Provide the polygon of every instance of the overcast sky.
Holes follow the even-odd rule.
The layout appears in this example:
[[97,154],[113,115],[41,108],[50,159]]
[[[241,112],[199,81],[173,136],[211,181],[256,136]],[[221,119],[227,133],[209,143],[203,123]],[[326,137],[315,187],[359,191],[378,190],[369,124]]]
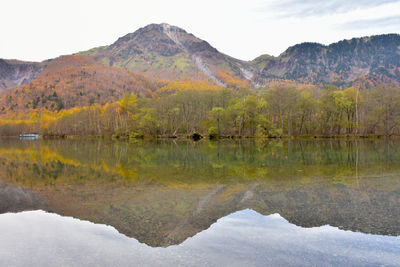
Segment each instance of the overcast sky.
[[0,14],[0,58],[14,58],[24,60],[38,61],[113,43],[117,38],[148,24],[165,22],[182,28],[207,41],[221,52],[243,60],[250,60],[262,54],[278,55],[291,45],[306,41],[327,44],[347,38],[387,33],[400,33],[400,0],[236,0],[139,0],[111,0],[0,0]]

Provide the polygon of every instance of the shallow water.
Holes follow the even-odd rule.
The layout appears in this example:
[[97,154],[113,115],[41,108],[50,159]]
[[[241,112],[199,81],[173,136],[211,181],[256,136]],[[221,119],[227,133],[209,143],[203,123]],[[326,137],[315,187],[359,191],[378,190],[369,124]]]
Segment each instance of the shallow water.
[[2,139],[0,143],[0,211],[0,266],[16,265],[25,266],[29,263],[42,266],[94,266],[158,265],[261,266],[291,265],[296,266],[400,266],[400,143],[392,140],[295,140],[256,142],[251,140],[212,142],[168,141],[144,141],[133,143],[91,140],[30,140]]

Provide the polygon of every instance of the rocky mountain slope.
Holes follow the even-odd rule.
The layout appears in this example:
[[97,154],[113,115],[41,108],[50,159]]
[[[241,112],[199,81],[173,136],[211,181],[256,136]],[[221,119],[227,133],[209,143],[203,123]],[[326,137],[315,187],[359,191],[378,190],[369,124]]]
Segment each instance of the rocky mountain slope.
[[35,79],[38,75],[43,69],[46,63],[27,62],[15,60],[8,60],[0,59],[0,89],[17,86],[23,84],[25,84]]
[[105,65],[121,67],[134,72],[142,73],[149,77],[172,80],[189,78],[197,80],[208,79],[219,85],[227,85],[228,81],[226,76],[250,80],[254,75],[256,69],[246,62],[235,59],[221,53],[205,41],[200,39],[180,28],[163,23],[165,24],[152,24],[119,38],[116,42],[109,46],[96,48],[79,54],[92,56],[97,60]]
[[353,83],[363,79],[367,79],[367,84],[374,85],[378,83],[400,83],[400,35],[393,34],[359,38],[354,38],[350,40],[345,40],[326,46],[316,43],[303,43],[289,48],[278,57],[262,56],[252,61],[254,64],[261,68],[262,78],[281,78],[306,82],[307,83],[327,83],[340,84]]

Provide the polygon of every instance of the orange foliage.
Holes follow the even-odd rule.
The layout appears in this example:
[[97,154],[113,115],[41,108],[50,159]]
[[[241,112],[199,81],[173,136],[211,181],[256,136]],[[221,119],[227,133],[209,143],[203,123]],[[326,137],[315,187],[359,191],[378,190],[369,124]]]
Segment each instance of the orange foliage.
[[134,92],[139,95],[152,96],[152,92],[159,88],[156,83],[145,78],[141,75],[134,74],[128,71],[122,69],[98,65],[91,65],[95,63],[90,57],[82,56],[64,56],[50,62],[41,75],[31,83],[13,88],[4,91],[0,97],[0,112],[5,113],[8,111],[24,111],[32,109],[43,108],[50,110],[58,110],[91,105],[95,103],[102,104],[115,101],[122,97],[127,92]]
[[239,77],[235,76],[231,73],[225,70],[222,70],[217,73],[217,78],[224,82],[227,86],[228,87],[237,89],[244,88],[249,88],[250,86],[248,81],[246,80],[240,79]]
[[190,91],[209,90],[220,90],[224,88],[213,83],[206,81],[197,81],[186,79],[187,80],[179,81],[174,81],[166,82],[166,84],[156,91],[159,95],[165,94],[169,94],[181,91],[187,91],[192,90]]
[[263,82],[263,87],[268,88],[290,87],[305,88],[317,88],[318,86],[309,83],[305,83],[293,80],[286,79],[272,78],[268,78],[270,79],[265,79]]

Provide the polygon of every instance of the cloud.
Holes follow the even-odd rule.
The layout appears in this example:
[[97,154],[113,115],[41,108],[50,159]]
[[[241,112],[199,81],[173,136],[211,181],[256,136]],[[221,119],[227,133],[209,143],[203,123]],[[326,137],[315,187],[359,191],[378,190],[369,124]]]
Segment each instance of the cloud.
[[349,21],[338,26],[338,29],[345,30],[355,30],[376,29],[391,29],[396,30],[400,28],[400,16],[389,16],[391,17],[387,17],[372,19],[366,19]]
[[338,13],[345,13],[356,10],[377,7],[385,4],[394,3],[400,3],[400,0],[334,0],[330,1],[322,0],[279,0],[277,1],[271,2],[264,7],[263,11],[269,10],[274,12],[277,17],[295,17],[299,18],[312,17],[316,17],[328,15]]

